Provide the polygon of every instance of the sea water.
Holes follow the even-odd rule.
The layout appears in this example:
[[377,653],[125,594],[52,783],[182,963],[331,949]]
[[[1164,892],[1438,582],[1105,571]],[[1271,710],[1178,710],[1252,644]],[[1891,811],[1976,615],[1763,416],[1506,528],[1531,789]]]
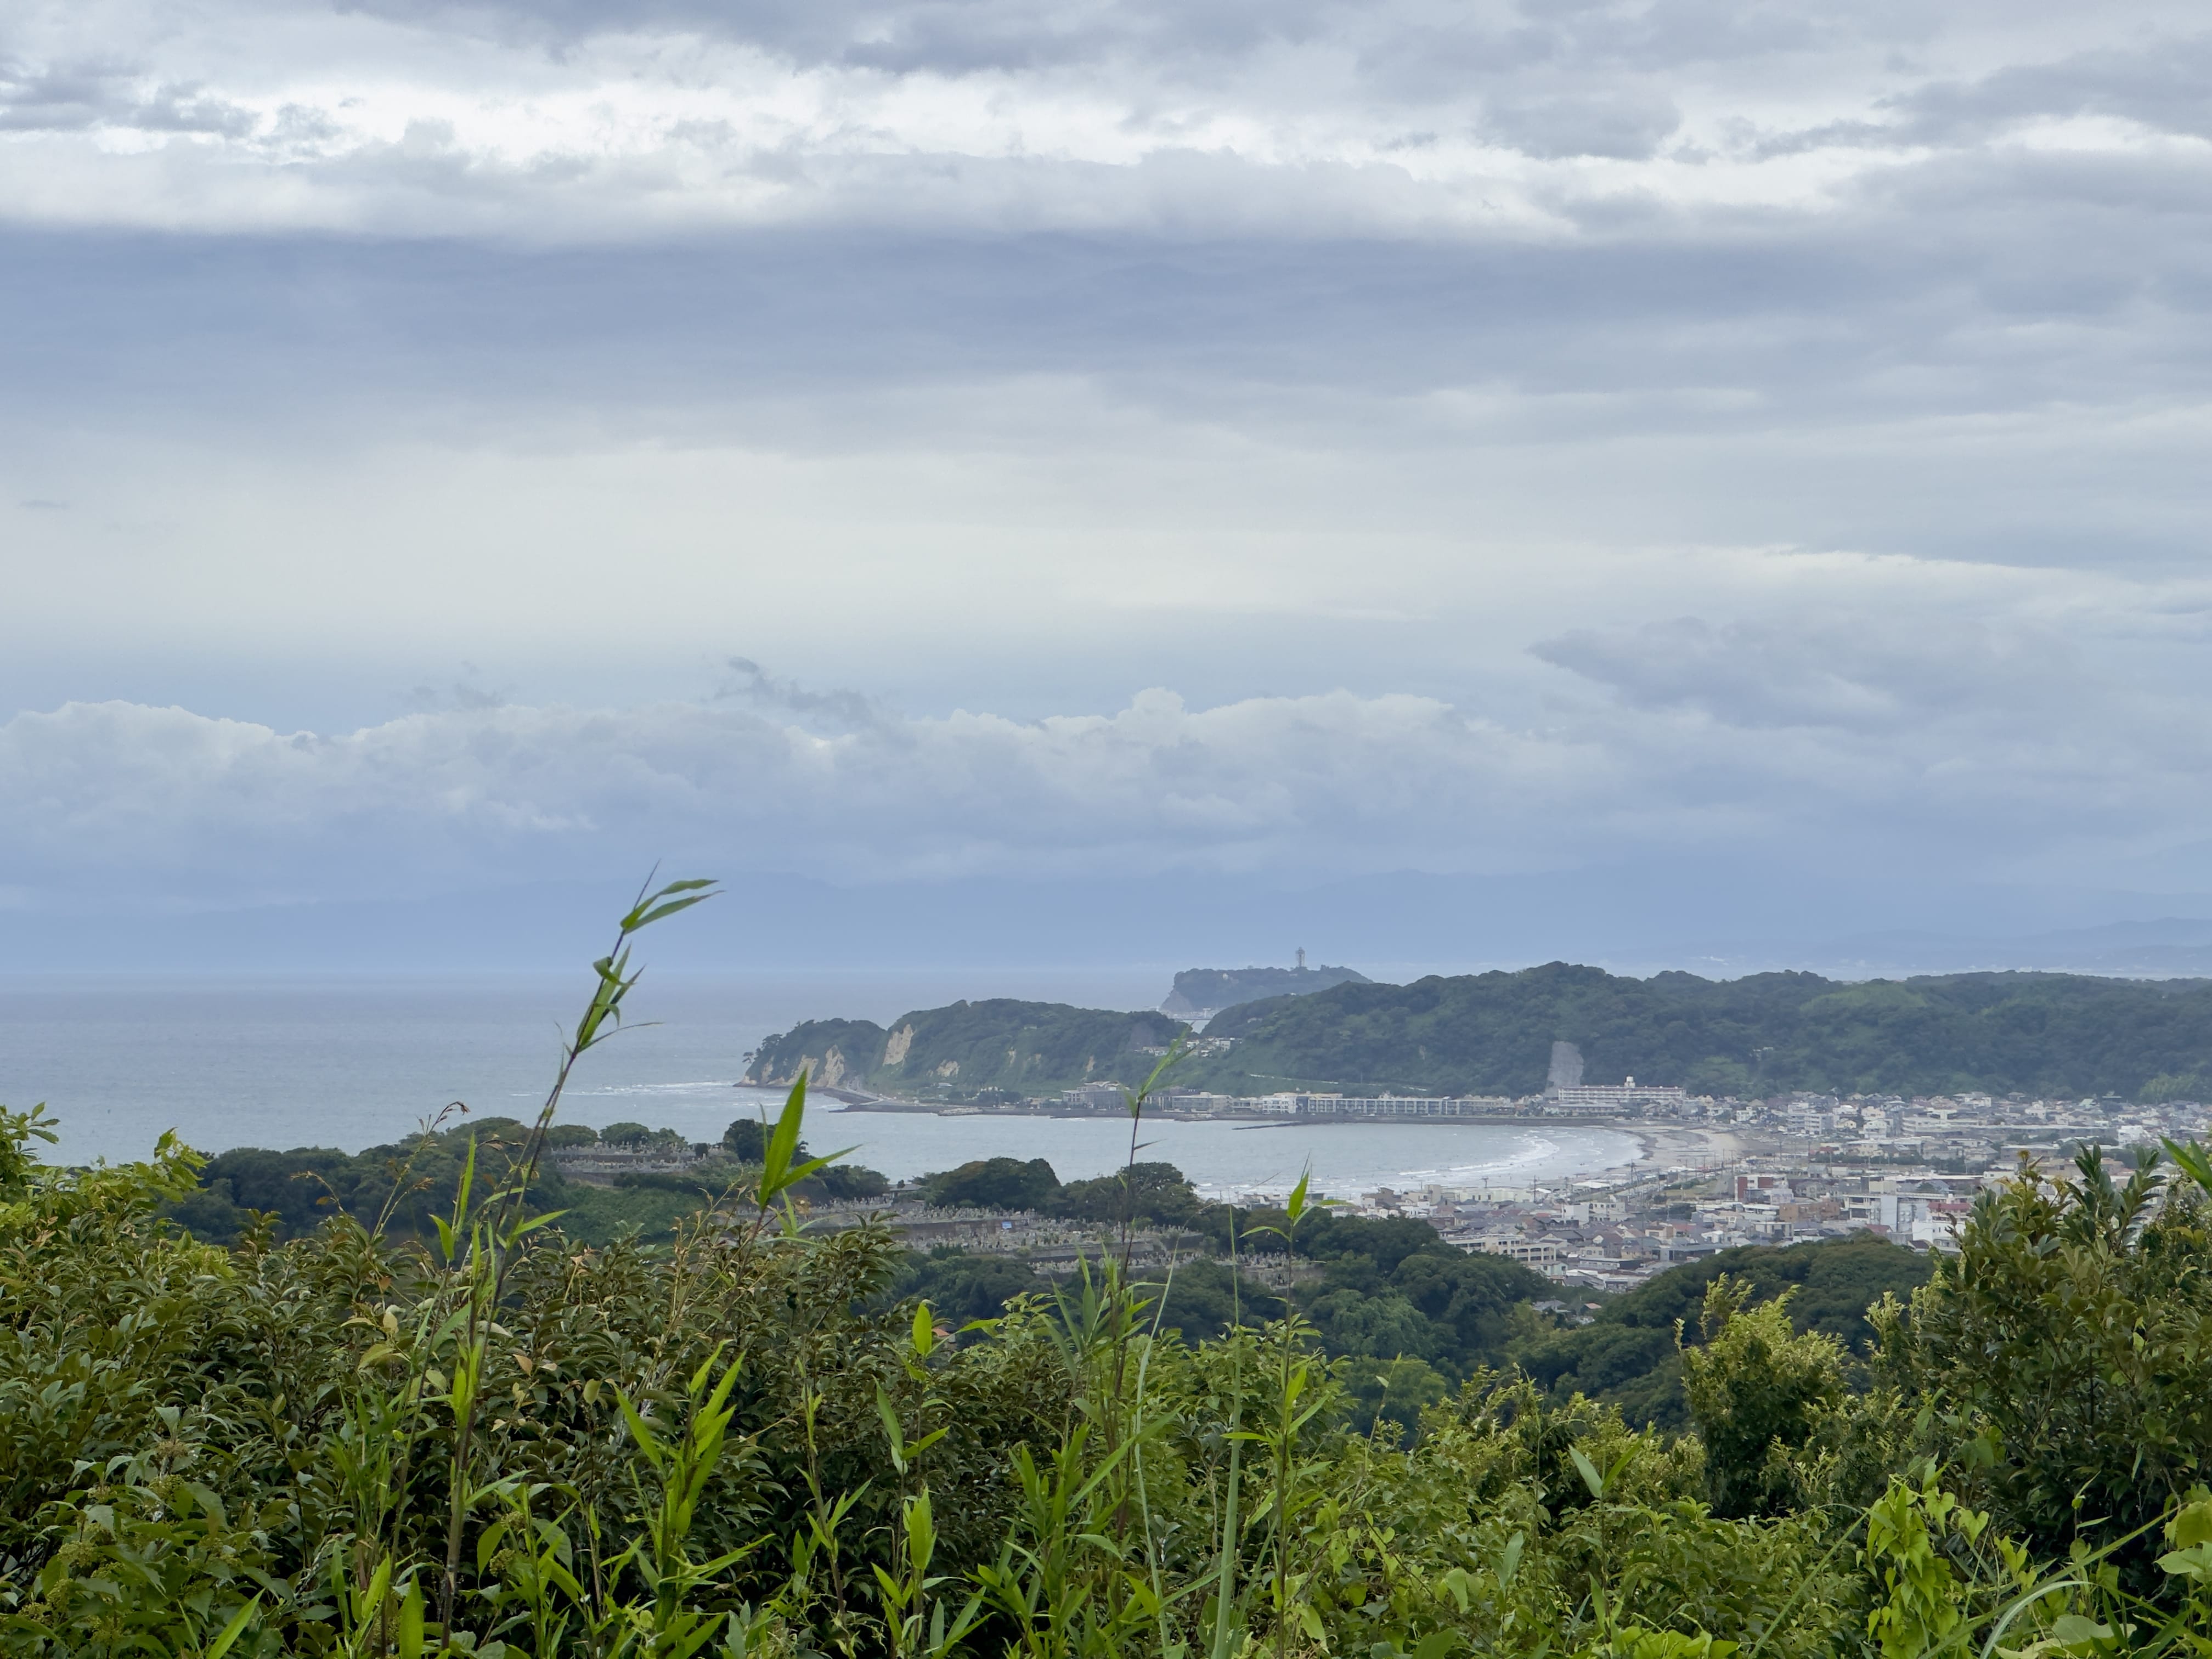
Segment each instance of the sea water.
[[[473,1117],[533,1115],[557,1066],[562,1033],[591,988],[574,973],[434,981],[327,977],[295,980],[0,977],[0,1103],[21,1108],[42,1100],[60,1121],[61,1143],[44,1155],[69,1163],[141,1158],[166,1129],[210,1153],[238,1146],[360,1148],[394,1141],[456,1101]],[[1168,974],[963,970],[943,975],[854,973],[647,979],[631,997],[632,1026],[580,1060],[564,1100],[562,1119],[601,1127],[624,1120],[714,1140],[734,1117],[774,1113],[781,1095],[739,1085],[748,1054],[767,1036],[805,1018],[853,1017],[887,1023],[908,1010],[998,994],[1104,1007],[1146,1008],[1164,993]],[[1140,1126],[1139,1158],[1175,1164],[1209,1194],[1281,1192],[1310,1167],[1316,1190],[1347,1196],[1376,1187],[1512,1185],[1619,1166],[1638,1155],[1635,1139],[1612,1130],[1459,1122],[1259,1124],[1151,1120]],[[899,1180],[984,1157],[1045,1158],[1065,1181],[1117,1169],[1130,1152],[1127,1119],[868,1112],[817,1099],[808,1113],[807,1137],[817,1152],[852,1148],[852,1159]]]

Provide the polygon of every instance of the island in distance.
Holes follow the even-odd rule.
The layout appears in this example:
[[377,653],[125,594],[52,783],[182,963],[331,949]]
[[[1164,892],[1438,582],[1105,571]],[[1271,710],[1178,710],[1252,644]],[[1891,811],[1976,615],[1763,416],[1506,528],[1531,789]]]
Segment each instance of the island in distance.
[[1238,969],[1194,969],[1179,972],[1159,1011],[1180,1019],[1203,1021],[1230,1007],[1267,998],[1314,994],[1346,983],[1371,983],[1366,975],[1342,966],[1307,967],[1302,948],[1296,968],[1251,967]]

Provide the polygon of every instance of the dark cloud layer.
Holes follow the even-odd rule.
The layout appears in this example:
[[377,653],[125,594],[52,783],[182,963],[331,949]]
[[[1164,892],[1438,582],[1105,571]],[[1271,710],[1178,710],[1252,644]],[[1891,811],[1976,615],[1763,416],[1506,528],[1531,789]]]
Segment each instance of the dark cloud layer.
[[[72,383],[176,398],[223,392],[199,378],[219,354],[250,377],[294,362],[301,400],[322,395],[310,366],[327,364],[395,386],[477,381],[491,398],[592,397],[719,404],[793,388],[863,387],[1023,374],[1070,374],[1234,398],[1242,386],[1310,387],[1398,397],[1497,385],[1528,398],[1603,398],[1559,417],[1577,426],[1654,417],[1722,428],[1784,416],[1981,413],[2055,400],[2122,401],[2197,392],[2212,343],[2212,241],[2184,225],[2155,229],[2076,176],[2081,201],[2052,201],[2055,167],[2035,181],[2046,210],[2031,216],[2001,200],[1974,206],[1932,185],[1909,204],[1929,222],[1952,209],[1954,234],[1931,244],[1887,230],[1878,219],[1699,242],[1658,233],[1572,248],[1346,240],[1041,236],[1007,238],[785,230],[615,248],[523,251],[447,241],[5,234],[0,285],[9,307],[64,325],[0,344],[14,386],[65,398]],[[1735,392],[1742,402],[1656,411],[1637,398]]]

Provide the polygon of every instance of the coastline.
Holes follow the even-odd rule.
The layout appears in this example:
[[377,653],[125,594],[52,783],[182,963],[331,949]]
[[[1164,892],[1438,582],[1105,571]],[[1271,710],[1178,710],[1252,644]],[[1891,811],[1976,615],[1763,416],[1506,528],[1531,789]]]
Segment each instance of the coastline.
[[[1218,1124],[1237,1131],[1406,1130],[1462,1125],[1519,1130],[1601,1130],[1630,1137],[1637,1145],[1636,1155],[1627,1160],[1576,1173],[1567,1179],[1616,1185],[1642,1182],[1671,1170],[1711,1170],[1735,1164],[1764,1149],[1765,1136],[1739,1126],[1687,1124],[1675,1121],[1581,1115],[1503,1115],[1477,1118],[1288,1117],[1275,1114],[1194,1115],[1147,1109],[1147,1121]],[[1076,1121],[1112,1122],[1127,1121],[1118,1114],[1034,1108],[988,1109],[878,1096],[844,1088],[822,1087],[813,1092],[833,1098],[845,1109],[1001,1122]]]
[[1638,1156],[1626,1164],[1612,1166],[1592,1177],[1621,1182],[1643,1181],[1671,1170],[1713,1170],[1735,1164],[1765,1150],[1765,1137],[1735,1126],[1697,1126],[1670,1122],[1621,1120],[1607,1126],[1637,1139],[1641,1147]]
[[[1402,1124],[1389,1133],[1360,1133],[1369,1120],[1150,1118],[1140,1134],[1142,1160],[1172,1163],[1207,1194],[1285,1192],[1308,1170],[1316,1189],[1348,1200],[1375,1188],[1539,1186],[1553,1188],[1615,1170],[1647,1154],[1647,1139],[1626,1124],[1427,1119]],[[841,1103],[823,1115],[817,1131],[824,1144],[855,1145],[855,1160],[899,1179],[987,1157],[1048,1159],[1062,1181],[1110,1174],[1127,1159],[1131,1125],[1126,1115],[988,1113],[946,1115]]]
[[[1604,1128],[1637,1138],[1644,1149],[1630,1167],[1650,1163],[1663,1156],[1730,1162],[1753,1151],[1741,1129],[1584,1114],[1486,1114],[1478,1116],[1288,1115],[1274,1113],[1183,1113],[1157,1104],[1146,1108],[1146,1120],[1189,1122],[1230,1122],[1260,1127],[1345,1128],[1393,1128],[1463,1124],[1516,1128]],[[811,1085],[809,1095],[830,1097],[851,1109],[966,1118],[1124,1121],[1125,1114],[1051,1107],[988,1108],[868,1094],[842,1087]],[[769,1089],[788,1085],[747,1083],[740,1087]]]

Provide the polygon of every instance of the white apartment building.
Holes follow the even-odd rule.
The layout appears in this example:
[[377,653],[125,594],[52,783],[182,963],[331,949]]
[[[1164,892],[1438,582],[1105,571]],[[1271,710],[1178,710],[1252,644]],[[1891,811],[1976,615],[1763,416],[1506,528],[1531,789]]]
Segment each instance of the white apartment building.
[[1632,1075],[1620,1085],[1562,1085],[1547,1091],[1547,1098],[1563,1109],[1619,1110],[1636,1107],[1682,1107],[1687,1097],[1681,1087],[1668,1085],[1638,1085]]

